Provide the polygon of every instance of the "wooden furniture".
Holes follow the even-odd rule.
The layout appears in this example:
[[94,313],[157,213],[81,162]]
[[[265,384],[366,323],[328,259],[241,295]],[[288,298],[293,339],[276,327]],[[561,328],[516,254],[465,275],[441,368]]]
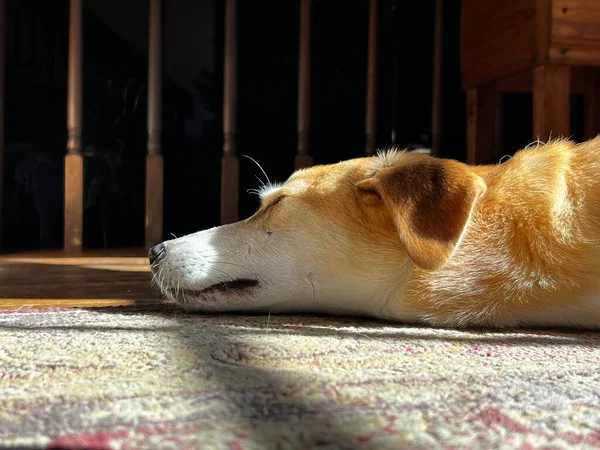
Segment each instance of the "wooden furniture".
[[467,91],[467,162],[476,164],[496,162],[494,147],[497,110],[497,94],[504,92],[533,92],[533,140],[570,136],[570,95],[575,92],[582,93],[586,96],[586,138],[593,137],[598,131],[598,95],[596,66],[600,66],[600,0],[463,0],[461,8],[461,67],[463,88]]

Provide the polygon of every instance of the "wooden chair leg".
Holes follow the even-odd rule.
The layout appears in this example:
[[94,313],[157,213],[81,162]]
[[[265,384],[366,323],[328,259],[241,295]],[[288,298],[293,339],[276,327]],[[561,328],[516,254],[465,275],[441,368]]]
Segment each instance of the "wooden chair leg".
[[494,162],[495,150],[495,130],[496,98],[495,88],[493,84],[489,84],[470,89],[467,93],[467,163],[472,164],[488,164]]
[[584,107],[585,111],[584,136],[586,140],[595,138],[600,132],[600,72],[596,69],[588,69],[586,75],[586,83],[584,95]]
[[551,139],[562,137],[568,138],[570,134],[570,67],[550,64],[537,67],[533,72],[533,139],[545,142]]

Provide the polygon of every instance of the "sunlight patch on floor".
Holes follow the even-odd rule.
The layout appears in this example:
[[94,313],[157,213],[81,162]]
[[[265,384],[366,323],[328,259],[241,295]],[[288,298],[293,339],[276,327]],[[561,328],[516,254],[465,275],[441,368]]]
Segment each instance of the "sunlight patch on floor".
[[73,308],[80,307],[99,307],[122,306],[129,306],[136,305],[136,301],[129,299],[110,298],[94,299],[76,299],[54,298],[35,299],[31,298],[2,298],[0,301],[0,309],[11,309],[24,307],[29,308],[65,307]]

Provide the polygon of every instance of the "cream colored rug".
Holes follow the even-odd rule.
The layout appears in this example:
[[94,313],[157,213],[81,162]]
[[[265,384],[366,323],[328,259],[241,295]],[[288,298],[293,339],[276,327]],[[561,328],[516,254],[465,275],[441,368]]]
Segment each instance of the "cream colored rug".
[[167,306],[149,310],[110,307],[102,310],[25,310],[0,312],[0,447],[225,449],[229,450],[318,448],[379,449],[596,448],[600,448],[600,334],[591,333],[540,331],[494,333],[428,329],[357,320],[307,317],[185,315]]

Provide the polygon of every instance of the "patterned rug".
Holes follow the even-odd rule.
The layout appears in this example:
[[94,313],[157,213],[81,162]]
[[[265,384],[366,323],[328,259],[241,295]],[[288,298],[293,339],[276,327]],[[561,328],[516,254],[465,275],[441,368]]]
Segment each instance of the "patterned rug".
[[306,316],[216,316],[186,315],[166,305],[152,309],[108,308],[99,310],[63,309],[0,311],[0,447],[95,448],[251,449],[342,448],[354,449],[517,448],[600,448],[600,334],[550,331],[498,332],[460,331],[411,327],[351,319],[321,318]]

